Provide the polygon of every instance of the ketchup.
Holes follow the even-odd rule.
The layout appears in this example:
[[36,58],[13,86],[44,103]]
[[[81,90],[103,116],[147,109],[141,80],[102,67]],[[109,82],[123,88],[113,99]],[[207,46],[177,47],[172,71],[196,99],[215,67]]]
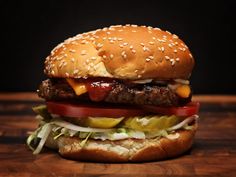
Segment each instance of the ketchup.
[[106,79],[102,78],[102,79],[95,78],[93,79],[88,79],[86,82],[86,88],[88,91],[89,96],[92,101],[100,101],[104,100],[104,99],[109,93],[112,90],[115,80],[111,79]]

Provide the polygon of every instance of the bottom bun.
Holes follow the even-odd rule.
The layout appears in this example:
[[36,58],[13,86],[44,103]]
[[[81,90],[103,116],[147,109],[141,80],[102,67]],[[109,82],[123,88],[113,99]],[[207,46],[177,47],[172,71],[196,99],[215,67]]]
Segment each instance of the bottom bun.
[[115,140],[117,141],[104,140],[106,141],[89,139],[86,143],[86,145],[82,148],[80,144],[81,143],[81,139],[73,137],[61,137],[55,140],[51,137],[49,137],[46,143],[47,147],[55,149],[59,149],[59,152],[63,157],[76,160],[83,161],[106,162],[137,162],[154,161],[161,160],[177,156],[185,152],[192,146],[194,135],[198,126],[195,122],[192,130],[179,130],[172,134],[171,133],[169,138],[156,138],[140,140],[135,139]]

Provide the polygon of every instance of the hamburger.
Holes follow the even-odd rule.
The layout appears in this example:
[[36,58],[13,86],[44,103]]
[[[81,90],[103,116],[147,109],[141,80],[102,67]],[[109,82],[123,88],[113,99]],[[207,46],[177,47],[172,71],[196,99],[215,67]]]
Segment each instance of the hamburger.
[[176,35],[158,28],[133,25],[117,25],[84,33],[68,39],[54,48],[51,53],[46,59],[44,72],[48,78],[41,83],[37,91],[39,96],[46,100],[45,104],[32,108],[39,115],[35,116],[39,121],[39,126],[27,139],[28,146],[32,149],[34,154],[38,154],[44,146],[58,151],[62,157],[82,161],[111,162],[139,162],[159,160],[175,157],[190,149],[197,127],[199,103],[191,101],[192,91],[189,80],[194,64],[194,60],[188,48],[182,40]]

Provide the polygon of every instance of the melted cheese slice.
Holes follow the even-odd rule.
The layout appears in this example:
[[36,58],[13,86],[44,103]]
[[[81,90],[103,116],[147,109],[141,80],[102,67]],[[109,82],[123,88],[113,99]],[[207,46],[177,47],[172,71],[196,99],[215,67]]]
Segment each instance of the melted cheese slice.
[[72,87],[76,94],[78,96],[87,92],[87,90],[85,84],[84,84],[80,82],[75,81],[77,80],[71,79],[66,79],[70,86]]
[[184,98],[188,98],[190,94],[191,90],[189,86],[187,85],[181,85],[177,87],[176,92],[180,97]]

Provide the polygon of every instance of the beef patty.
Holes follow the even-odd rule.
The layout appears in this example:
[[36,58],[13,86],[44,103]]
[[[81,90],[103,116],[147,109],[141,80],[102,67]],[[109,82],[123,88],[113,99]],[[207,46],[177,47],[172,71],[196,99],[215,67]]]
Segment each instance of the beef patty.
[[[147,84],[134,84],[128,85],[121,82],[117,82],[112,85],[113,88],[105,97],[102,101],[106,102],[115,103],[135,104],[140,105],[148,104],[152,105],[165,106],[176,106],[185,104],[191,101],[191,95],[187,98],[183,98],[179,97],[176,93],[166,86],[155,85]],[[89,100],[89,97],[87,93],[77,96],[74,91],[65,79],[48,79],[43,81],[40,86],[38,91],[38,95],[43,98],[47,100]]]

